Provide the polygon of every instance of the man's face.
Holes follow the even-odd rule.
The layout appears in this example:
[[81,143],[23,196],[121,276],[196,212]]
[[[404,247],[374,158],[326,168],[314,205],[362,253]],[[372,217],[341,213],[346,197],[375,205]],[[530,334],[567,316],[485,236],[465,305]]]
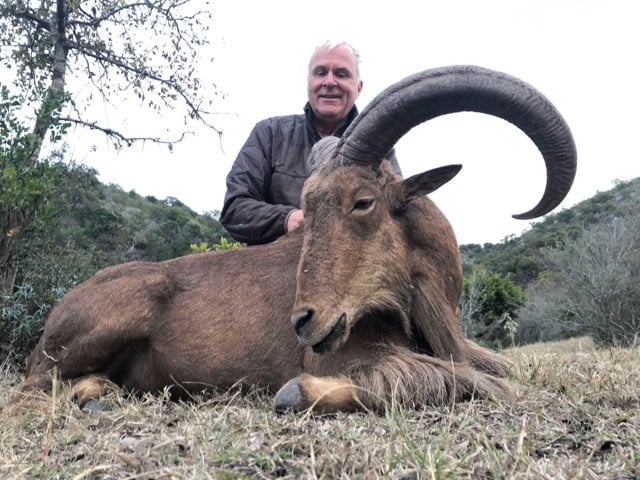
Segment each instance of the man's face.
[[320,48],[314,52],[309,65],[308,80],[308,98],[311,106],[317,118],[322,122],[339,124],[348,114],[359,95],[362,88],[362,82],[359,77],[357,62],[354,52],[347,45],[338,45],[331,49]]

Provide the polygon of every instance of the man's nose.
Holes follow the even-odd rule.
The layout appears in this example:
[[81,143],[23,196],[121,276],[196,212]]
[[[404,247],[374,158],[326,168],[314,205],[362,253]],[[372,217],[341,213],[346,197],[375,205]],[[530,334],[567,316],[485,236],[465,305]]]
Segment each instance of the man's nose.
[[328,86],[333,86],[337,85],[336,77],[333,75],[334,74],[330,72],[325,75],[323,82],[323,85]]

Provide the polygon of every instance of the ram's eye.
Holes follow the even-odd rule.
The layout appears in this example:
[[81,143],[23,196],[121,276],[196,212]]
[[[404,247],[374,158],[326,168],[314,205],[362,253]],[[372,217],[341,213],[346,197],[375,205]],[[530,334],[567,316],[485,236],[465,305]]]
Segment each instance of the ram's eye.
[[356,201],[352,209],[352,211],[362,211],[367,210],[373,205],[374,201],[374,199],[368,199],[364,198],[366,199],[360,199]]

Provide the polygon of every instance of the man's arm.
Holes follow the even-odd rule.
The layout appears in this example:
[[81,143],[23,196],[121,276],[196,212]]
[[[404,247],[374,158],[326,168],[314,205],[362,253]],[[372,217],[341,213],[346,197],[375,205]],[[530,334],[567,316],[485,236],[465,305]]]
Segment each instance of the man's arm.
[[268,194],[271,182],[272,164],[270,157],[271,143],[271,133],[266,123],[262,122],[255,126],[249,137],[239,153],[226,180],[227,188],[220,220],[221,224],[227,229],[236,240],[250,244],[266,243],[274,240],[286,232],[287,217],[294,207],[283,205],[276,205],[268,203]]

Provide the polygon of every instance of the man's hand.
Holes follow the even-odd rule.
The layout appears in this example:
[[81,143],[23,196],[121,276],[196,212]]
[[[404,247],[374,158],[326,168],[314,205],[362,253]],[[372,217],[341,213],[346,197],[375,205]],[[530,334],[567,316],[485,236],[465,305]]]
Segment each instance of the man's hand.
[[304,216],[302,210],[294,210],[289,216],[287,220],[287,231],[289,232],[303,225],[304,223]]

